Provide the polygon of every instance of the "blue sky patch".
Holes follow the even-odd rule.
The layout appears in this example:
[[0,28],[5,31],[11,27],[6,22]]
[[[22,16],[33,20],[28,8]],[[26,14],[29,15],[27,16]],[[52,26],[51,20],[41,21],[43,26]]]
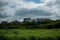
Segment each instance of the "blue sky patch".
[[40,0],[27,0],[25,1],[31,2],[40,3]]

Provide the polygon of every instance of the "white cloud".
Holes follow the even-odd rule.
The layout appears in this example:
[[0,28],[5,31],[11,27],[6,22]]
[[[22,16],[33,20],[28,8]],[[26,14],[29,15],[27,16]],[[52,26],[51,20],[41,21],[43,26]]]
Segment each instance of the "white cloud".
[[[53,18],[59,18],[60,15],[60,0],[41,0],[41,3],[36,3],[32,1],[31,2],[28,2],[24,0],[0,0],[1,2],[0,3],[2,3],[0,4],[0,14],[5,14],[6,16],[9,16],[9,18],[8,19],[12,17],[13,19],[17,19],[15,17],[18,17],[18,18],[20,17],[21,20],[21,17],[24,18],[24,17],[32,17],[33,15],[34,17],[44,17],[46,16],[53,19]],[[20,16],[15,14],[20,14]],[[34,16],[34,14],[37,14]],[[19,10],[20,12],[18,12]],[[4,15],[2,15],[3,17]],[[43,14],[44,16],[42,16]],[[1,19],[2,17],[0,17]],[[33,10],[31,11],[31,10]],[[28,12],[30,12],[28,13]],[[28,14],[30,14],[28,15]],[[1,5],[2,4],[2,5]],[[42,12],[41,11],[42,11]],[[25,13],[24,13],[25,12]],[[46,14],[46,15],[45,15]],[[22,15],[22,16],[21,16]],[[40,15],[40,16],[39,16]]]

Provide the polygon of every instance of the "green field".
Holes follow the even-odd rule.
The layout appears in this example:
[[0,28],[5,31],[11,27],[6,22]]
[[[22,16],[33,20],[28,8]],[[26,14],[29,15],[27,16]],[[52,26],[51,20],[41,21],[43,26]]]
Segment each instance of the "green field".
[[60,29],[6,29],[8,30],[4,29],[6,30],[1,29],[0,32],[0,40],[60,40]]

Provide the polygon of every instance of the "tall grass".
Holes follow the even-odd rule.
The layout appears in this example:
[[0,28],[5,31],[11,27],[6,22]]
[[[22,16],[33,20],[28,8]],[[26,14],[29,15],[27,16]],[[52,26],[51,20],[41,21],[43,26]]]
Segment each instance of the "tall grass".
[[6,29],[8,30],[4,29],[6,30],[1,29],[0,32],[0,40],[60,40],[60,29]]

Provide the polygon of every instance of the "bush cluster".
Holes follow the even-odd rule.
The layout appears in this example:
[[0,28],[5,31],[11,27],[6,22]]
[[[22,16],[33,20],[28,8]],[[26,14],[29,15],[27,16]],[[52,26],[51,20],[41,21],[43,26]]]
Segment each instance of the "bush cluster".
[[14,21],[10,22],[4,21],[0,23],[0,29],[49,29],[56,28],[60,28],[60,20],[54,20],[56,21],[52,20],[51,21],[41,22],[24,22]]

